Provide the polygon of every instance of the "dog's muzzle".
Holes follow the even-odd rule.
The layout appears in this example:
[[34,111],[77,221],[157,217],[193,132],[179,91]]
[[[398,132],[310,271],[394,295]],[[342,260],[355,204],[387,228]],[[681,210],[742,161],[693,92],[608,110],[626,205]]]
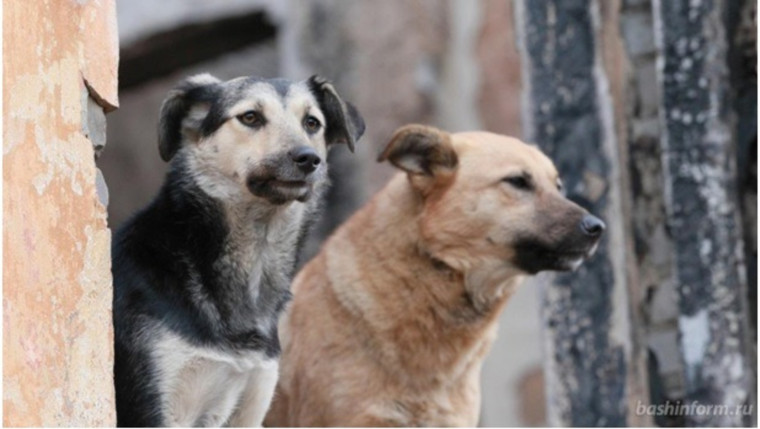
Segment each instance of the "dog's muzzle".
[[253,195],[266,199],[274,204],[282,204],[294,200],[305,202],[311,195],[315,182],[323,175],[319,174],[322,161],[318,154],[311,148],[304,146],[300,146],[267,159],[254,169],[247,177],[246,186]]
[[602,220],[590,214],[585,214],[578,223],[568,224],[568,230],[557,240],[547,241],[539,235],[522,236],[514,245],[515,255],[514,263],[527,273],[535,274],[541,271],[551,270],[556,271],[569,271],[577,269],[584,261],[592,256],[595,252],[606,226]]

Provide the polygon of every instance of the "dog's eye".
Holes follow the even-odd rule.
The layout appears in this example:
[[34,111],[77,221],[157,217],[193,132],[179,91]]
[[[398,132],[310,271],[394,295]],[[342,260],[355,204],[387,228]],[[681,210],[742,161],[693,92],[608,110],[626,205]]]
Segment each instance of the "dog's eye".
[[255,128],[259,128],[263,126],[265,122],[263,116],[259,112],[255,111],[247,111],[242,114],[237,116],[238,120],[243,124],[249,127]]
[[321,124],[319,120],[313,116],[308,116],[304,118],[303,125],[307,132],[312,133],[312,134],[317,132],[321,128]]
[[533,189],[529,178],[525,176],[521,175],[519,176],[514,176],[504,177],[503,181],[518,189],[523,190],[528,190]]

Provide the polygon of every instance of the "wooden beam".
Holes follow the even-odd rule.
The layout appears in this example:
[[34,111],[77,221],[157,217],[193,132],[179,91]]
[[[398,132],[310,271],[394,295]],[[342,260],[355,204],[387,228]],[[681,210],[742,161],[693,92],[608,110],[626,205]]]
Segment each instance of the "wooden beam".
[[209,22],[189,24],[161,33],[156,34],[121,48],[119,70],[119,89],[123,90],[196,64],[251,45],[271,40],[275,37],[277,29],[264,11],[257,11],[243,15],[230,17]]

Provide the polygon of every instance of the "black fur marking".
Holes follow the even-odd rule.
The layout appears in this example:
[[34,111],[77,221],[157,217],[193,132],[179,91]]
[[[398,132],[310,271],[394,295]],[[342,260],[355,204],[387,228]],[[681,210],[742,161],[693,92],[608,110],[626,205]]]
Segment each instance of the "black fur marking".
[[[159,400],[159,395],[155,385],[148,383],[138,383],[134,381],[150,379],[155,370],[151,363],[148,350],[138,345],[132,335],[128,335],[115,343],[114,356],[114,384],[121,387],[116,389],[116,401],[117,425],[124,427],[155,427],[161,425],[161,417],[156,406]],[[122,333],[124,325],[138,325],[140,318],[136,315],[131,315],[118,321],[114,318],[114,327]],[[133,412],[140,409],[142,412]]]
[[208,114],[204,119],[201,125],[200,132],[203,137],[208,137],[219,129],[231,117],[227,114],[226,105],[217,101],[211,104]]
[[317,76],[312,76],[308,81],[308,85],[310,90],[315,97],[324,116],[326,121],[325,128],[325,139],[328,145],[332,144],[341,143],[347,144],[350,150],[353,152],[355,143],[363,134],[365,130],[365,124],[363,119],[355,107],[349,103],[344,102],[338,95],[327,81]]
[[[158,327],[163,326],[192,344],[228,350],[259,350],[270,358],[281,354],[276,323],[260,323],[275,320],[291,296],[288,289],[294,266],[265,267],[257,299],[250,299],[248,282],[229,275],[231,269],[219,263],[229,232],[221,204],[204,193],[188,179],[189,174],[181,159],[175,159],[164,186],[153,202],[130,220],[115,234],[112,248],[114,287],[113,317],[116,355],[114,369],[117,403],[117,422],[119,426],[162,426],[157,390],[150,374],[156,371],[148,353]],[[272,326],[265,333],[259,326]]]
[[216,83],[197,83],[191,80],[186,80],[176,87],[162,105],[159,120],[159,150],[163,161],[169,161],[180,148],[183,140],[182,131],[182,123],[190,110],[196,103],[210,103],[219,96],[221,89],[220,85]]
[[571,233],[560,242],[554,244],[548,243],[536,237],[525,237],[518,239],[513,246],[515,253],[515,265],[529,274],[535,274],[539,272],[548,270],[565,271],[570,269],[569,263],[579,258],[583,258],[595,242]]
[[363,135],[366,130],[366,125],[361,115],[356,107],[350,102],[345,103],[348,115],[348,119],[349,123],[353,124],[354,131],[353,136],[354,140],[357,141]]

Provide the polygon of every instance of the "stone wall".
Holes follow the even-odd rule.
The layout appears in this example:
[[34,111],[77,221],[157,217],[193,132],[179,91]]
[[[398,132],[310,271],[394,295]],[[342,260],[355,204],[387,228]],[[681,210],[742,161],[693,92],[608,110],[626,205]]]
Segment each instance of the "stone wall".
[[112,375],[110,233],[106,221],[107,192],[94,162],[95,153],[105,142],[105,113],[117,106],[117,77],[118,47],[114,1],[16,1],[3,3],[3,88],[3,168],[4,256],[3,285],[3,425],[8,426],[109,426],[115,423]]

